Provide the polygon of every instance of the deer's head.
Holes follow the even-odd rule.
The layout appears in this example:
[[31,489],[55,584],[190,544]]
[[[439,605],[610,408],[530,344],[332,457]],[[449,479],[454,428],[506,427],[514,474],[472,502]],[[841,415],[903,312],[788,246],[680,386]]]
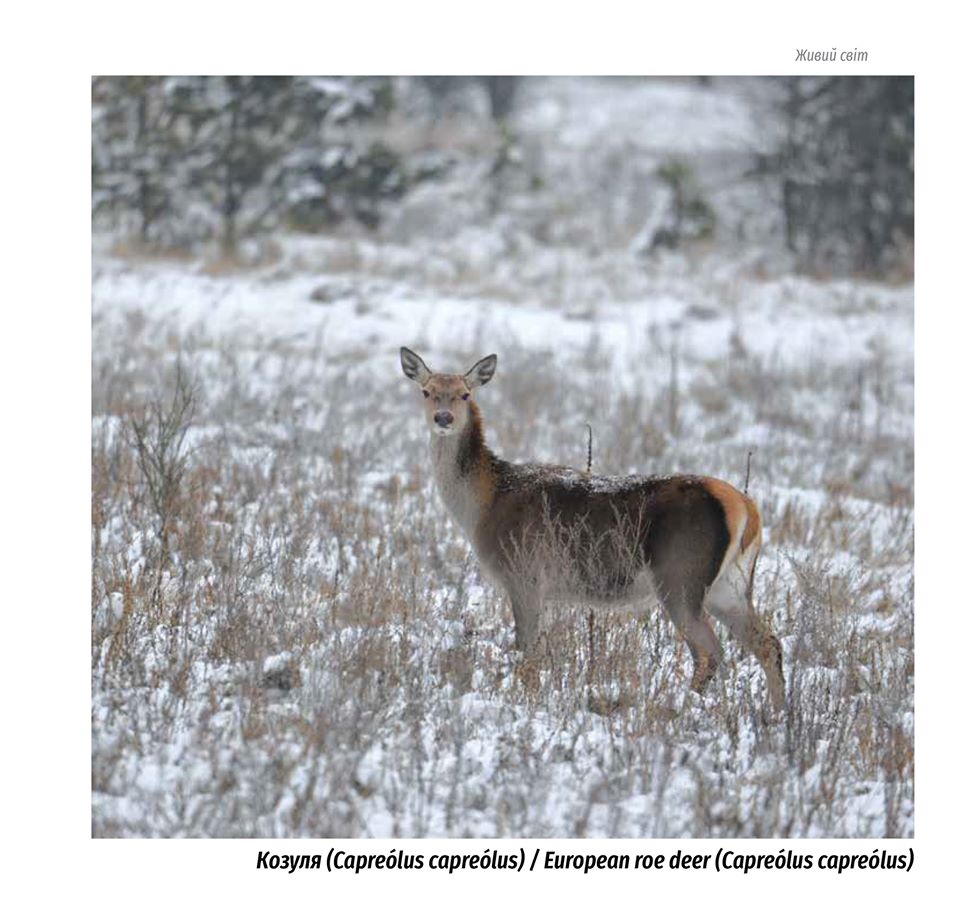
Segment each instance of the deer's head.
[[462,431],[469,419],[469,403],[473,390],[487,383],[493,377],[498,357],[494,353],[481,359],[464,374],[452,374],[434,373],[416,353],[405,347],[400,348],[401,365],[405,375],[420,386],[426,419],[430,427],[437,436],[455,435]]

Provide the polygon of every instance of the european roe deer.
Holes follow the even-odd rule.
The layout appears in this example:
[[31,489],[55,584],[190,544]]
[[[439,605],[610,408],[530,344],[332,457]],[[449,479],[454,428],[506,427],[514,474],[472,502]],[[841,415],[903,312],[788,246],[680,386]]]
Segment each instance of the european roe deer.
[[773,706],[783,708],[785,695],[781,643],[752,607],[752,583],[761,540],[761,519],[754,501],[724,481],[704,476],[595,476],[567,467],[539,464],[513,464],[498,457],[485,445],[483,417],[471,393],[494,377],[497,355],[485,356],[464,374],[433,373],[418,355],[404,346],[400,351],[403,373],[420,385],[427,423],[433,431],[431,449],[436,481],[442,499],[471,542],[483,570],[506,590],[514,617],[518,647],[526,653],[536,650],[544,601],[582,602],[599,606],[632,605],[653,598],[660,603],[688,645],[694,661],[692,689],[703,692],[721,661],[721,648],[704,609],[726,624],[737,639],[760,660]]

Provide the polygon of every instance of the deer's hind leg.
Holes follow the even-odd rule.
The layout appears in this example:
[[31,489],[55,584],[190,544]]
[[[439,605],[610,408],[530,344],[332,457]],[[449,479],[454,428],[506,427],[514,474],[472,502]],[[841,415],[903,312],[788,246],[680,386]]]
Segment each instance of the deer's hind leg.
[[685,641],[692,656],[694,664],[694,672],[690,684],[692,689],[701,695],[714,676],[722,658],[722,650],[716,635],[709,621],[702,612],[702,595],[693,594],[681,587],[673,590],[663,587],[661,594],[661,601],[667,614]]
[[740,569],[734,566],[728,574],[718,579],[708,590],[704,603],[707,611],[726,625],[741,644],[756,657],[764,671],[772,704],[778,711],[785,706],[785,684],[782,665],[782,648],[779,640],[770,628],[755,611],[752,602],[749,576],[740,573]]

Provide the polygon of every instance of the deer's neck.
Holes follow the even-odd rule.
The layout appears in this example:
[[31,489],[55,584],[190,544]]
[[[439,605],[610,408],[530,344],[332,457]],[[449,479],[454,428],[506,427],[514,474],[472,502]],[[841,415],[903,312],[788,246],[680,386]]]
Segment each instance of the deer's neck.
[[471,539],[491,502],[494,490],[493,457],[485,442],[483,417],[475,402],[471,400],[469,406],[469,419],[459,434],[450,436],[434,436],[432,443],[432,456],[436,481],[441,497],[449,511]]

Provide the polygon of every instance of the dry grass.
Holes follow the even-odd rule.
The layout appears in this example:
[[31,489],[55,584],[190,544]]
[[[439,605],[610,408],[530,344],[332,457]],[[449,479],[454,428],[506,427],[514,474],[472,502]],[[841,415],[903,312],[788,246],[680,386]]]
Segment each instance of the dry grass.
[[[247,348],[229,340],[177,334],[140,316],[95,328],[92,524],[93,826],[96,835],[526,835],[697,836],[910,835],[913,819],[912,455],[910,390],[877,359],[839,369],[782,367],[774,359],[723,359],[696,365],[671,418],[668,351],[649,350],[652,382],[635,395],[608,384],[603,349],[587,346],[576,368],[504,342],[501,372],[482,397],[494,439],[505,456],[585,462],[586,437],[580,415],[594,422],[594,471],[699,469],[741,483],[748,446],[754,450],[751,491],[762,507],[769,536],[757,583],[757,606],[784,639],[789,704],[782,720],[771,718],[758,665],[726,638],[727,666],[703,700],[687,691],[688,658],[662,616],[558,610],[547,627],[548,661],[538,668],[519,662],[506,603],[481,580],[471,554],[442,511],[425,466],[422,422],[401,379],[372,378],[390,394],[365,403],[360,422],[341,393],[366,371],[362,350],[336,361],[310,343]],[[195,412],[182,429],[173,494],[157,499],[136,431],[150,403],[156,416],[175,416],[178,362],[195,380]],[[738,437],[743,428],[759,429],[762,446]],[[446,355],[468,364],[467,350]]]

